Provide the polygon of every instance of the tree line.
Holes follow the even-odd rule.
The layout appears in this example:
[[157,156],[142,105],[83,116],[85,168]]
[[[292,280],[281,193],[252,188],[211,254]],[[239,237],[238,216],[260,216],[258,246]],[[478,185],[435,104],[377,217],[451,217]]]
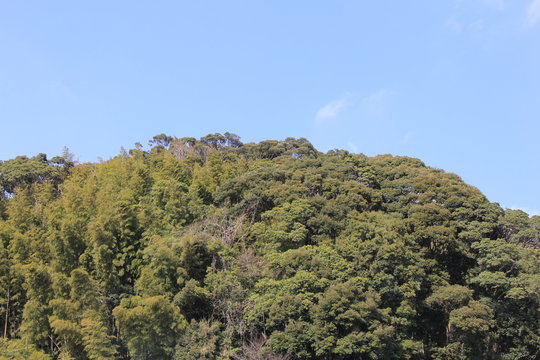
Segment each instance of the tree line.
[[196,138],[156,135],[146,147],[139,143],[109,160],[96,163],[77,163],[67,149],[59,157],[23,156],[0,162],[0,359],[50,359],[103,360],[113,359],[232,360],[475,359],[528,360],[540,357],[540,216],[530,217],[521,210],[502,209],[456,175],[426,166],[420,159],[387,155],[371,157],[342,150],[319,152],[304,138],[244,144],[236,134],[225,133]]

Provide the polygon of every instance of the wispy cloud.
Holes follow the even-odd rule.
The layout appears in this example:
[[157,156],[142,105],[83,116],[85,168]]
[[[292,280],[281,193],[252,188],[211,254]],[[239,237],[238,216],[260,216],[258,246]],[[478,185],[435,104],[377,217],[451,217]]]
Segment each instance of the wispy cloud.
[[368,95],[362,99],[362,103],[376,103],[382,101],[386,94],[386,91],[383,89]]
[[367,95],[360,100],[359,108],[363,117],[368,118],[374,119],[376,118],[380,119],[384,117],[387,112],[388,108],[388,101],[392,93],[384,89],[383,89]]
[[464,33],[477,34],[481,33],[484,29],[484,20],[480,18],[471,22],[462,22],[458,20],[454,17],[449,17],[446,22],[446,26],[452,31],[457,34]]
[[347,97],[343,97],[343,98],[333,101],[327,104],[317,111],[316,116],[316,121],[320,123],[330,120],[337,117],[342,110],[348,105]]
[[359,150],[357,145],[350,141],[346,144],[353,153],[358,153]]
[[414,137],[415,133],[411,131],[405,133],[402,138],[401,140],[401,144],[405,145],[405,144],[409,143],[410,140]]
[[532,0],[527,10],[526,19],[526,24],[530,26],[533,26],[537,24],[540,19],[540,0]]
[[60,80],[49,81],[49,94],[54,98],[59,100],[63,100],[78,101],[77,97],[70,87],[64,82]]
[[504,8],[505,4],[505,0],[483,0],[484,3],[488,5],[492,6],[498,9],[498,10],[502,10]]
[[481,32],[484,28],[484,22],[482,19],[478,19],[470,24],[469,27],[473,33],[477,33]]
[[491,23],[490,18],[486,17],[493,11],[499,12],[503,12],[509,3],[505,0],[454,0],[455,8],[446,20],[445,26],[453,32],[457,34],[466,34],[478,35],[489,28]]
[[456,33],[461,33],[461,32],[463,29],[463,24],[454,18],[448,18],[446,22],[446,26]]
[[383,89],[362,97],[358,94],[352,93],[347,93],[342,97],[336,100],[334,100],[325,105],[316,112],[314,121],[315,125],[321,125],[328,122],[335,121],[340,117],[342,117],[343,113],[346,109],[355,112],[368,112],[372,114],[384,112],[386,99],[390,93]]

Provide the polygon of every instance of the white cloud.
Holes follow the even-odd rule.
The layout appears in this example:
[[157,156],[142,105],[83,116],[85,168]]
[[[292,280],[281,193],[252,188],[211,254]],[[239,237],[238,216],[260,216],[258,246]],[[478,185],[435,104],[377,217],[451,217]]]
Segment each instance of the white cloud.
[[388,104],[389,96],[394,94],[383,89],[373,93],[361,99],[359,106],[361,113],[364,118],[376,119],[380,120],[384,118],[387,113],[388,109]]
[[[479,0],[474,2],[479,3],[481,3],[480,2],[488,6],[490,6],[497,9],[497,10],[501,10],[505,8],[506,2],[506,0]],[[454,3],[456,7],[461,7],[469,5],[471,5],[472,1],[462,0],[454,0]]]
[[488,5],[492,6],[500,10],[504,8],[505,4],[505,1],[503,0],[484,0],[484,3]]
[[383,89],[363,97],[353,93],[346,93],[342,98],[332,101],[321,108],[316,112],[314,124],[316,125],[320,125],[337,119],[345,109],[352,108],[354,112],[367,112],[371,114],[379,114],[385,112],[387,96],[392,94]]
[[324,122],[324,121],[332,119],[338,116],[341,110],[343,110],[348,104],[347,98],[342,98],[337,100],[336,100],[329,103],[317,111],[316,116],[316,120],[320,123]]
[[534,26],[540,19],[540,0],[532,0],[527,10],[526,21],[527,25],[532,26]]
[[521,210],[525,212],[530,216],[540,216],[540,210],[536,209],[533,209],[525,207],[515,206],[516,205],[512,206],[511,205],[510,209],[515,210]]
[[358,153],[358,149],[359,150],[357,145],[349,141],[347,144],[350,150],[354,153]]
[[386,91],[384,90],[380,90],[367,96],[362,99],[362,103],[377,103],[383,100],[384,96],[386,95]]
[[445,25],[453,32],[457,34],[464,33],[476,34],[481,33],[484,29],[484,20],[480,18],[471,22],[461,22],[452,16],[451,18],[448,18]]
[[60,80],[49,81],[49,94],[54,98],[60,100],[69,100],[74,101],[78,100],[77,97],[70,87],[64,82]]
[[462,23],[461,23],[457,20],[454,18],[448,18],[446,22],[446,26],[456,33],[460,33],[462,31],[463,27]]
[[482,31],[484,27],[484,23],[482,19],[478,19],[470,24],[469,27],[473,33],[478,33]]
[[410,140],[414,137],[415,133],[411,131],[410,131],[406,133],[405,133],[402,138],[401,140],[401,144],[405,144],[409,143]]

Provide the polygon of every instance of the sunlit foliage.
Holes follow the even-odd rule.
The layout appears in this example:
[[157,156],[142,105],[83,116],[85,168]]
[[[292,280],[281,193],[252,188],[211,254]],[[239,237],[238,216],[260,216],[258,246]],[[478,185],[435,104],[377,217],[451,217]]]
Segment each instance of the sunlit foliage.
[[0,161],[0,359],[44,359],[105,360],[111,359],[174,360],[235,360],[472,359],[530,360],[540,357],[540,216],[530,217],[520,210],[503,210],[498,204],[489,202],[479,190],[464,183],[457,175],[428,167],[418,159],[386,155],[370,157],[337,149],[321,154],[304,138],[243,144],[237,134],[210,134],[200,139],[159,134],[150,140],[148,150],[139,144],[109,160],[98,163],[76,164],[68,151],[49,160],[45,154]]

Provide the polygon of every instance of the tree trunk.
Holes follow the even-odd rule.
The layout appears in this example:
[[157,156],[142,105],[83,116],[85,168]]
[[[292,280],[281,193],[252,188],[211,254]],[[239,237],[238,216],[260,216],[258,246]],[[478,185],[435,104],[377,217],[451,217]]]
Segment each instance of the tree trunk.
[[10,299],[10,289],[8,288],[6,305],[5,320],[4,328],[4,332],[3,337],[6,338],[7,338],[8,329],[9,317]]

